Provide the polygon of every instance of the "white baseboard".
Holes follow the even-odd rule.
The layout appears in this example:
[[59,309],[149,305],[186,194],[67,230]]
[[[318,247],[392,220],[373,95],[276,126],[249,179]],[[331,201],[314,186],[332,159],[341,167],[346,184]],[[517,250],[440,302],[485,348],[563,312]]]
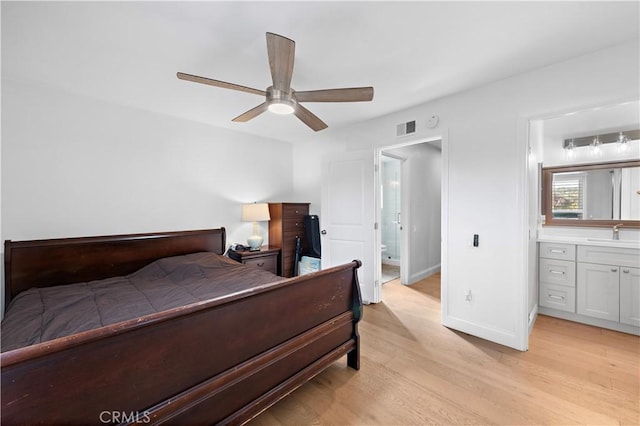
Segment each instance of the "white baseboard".
[[640,336],[640,327],[620,323],[581,315],[574,313],[566,312],[540,306],[539,311],[540,314],[554,317],[566,320],[583,323],[589,325],[608,329]]
[[421,280],[438,272],[440,272],[441,268],[441,264],[436,265],[418,272],[410,276],[407,284],[405,285],[410,285],[415,283]]
[[522,351],[527,349],[520,346],[521,344],[516,335],[511,332],[506,331],[484,326],[458,318],[450,316],[442,318],[443,325],[449,328],[456,330],[487,340],[506,346]]

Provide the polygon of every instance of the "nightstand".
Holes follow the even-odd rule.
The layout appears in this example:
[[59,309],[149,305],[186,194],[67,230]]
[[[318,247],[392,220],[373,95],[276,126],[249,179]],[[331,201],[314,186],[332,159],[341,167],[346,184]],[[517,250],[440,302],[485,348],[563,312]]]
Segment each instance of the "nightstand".
[[229,258],[241,263],[258,267],[277,275],[278,257],[280,253],[280,248],[276,247],[264,246],[258,251],[236,251],[229,249],[228,254]]

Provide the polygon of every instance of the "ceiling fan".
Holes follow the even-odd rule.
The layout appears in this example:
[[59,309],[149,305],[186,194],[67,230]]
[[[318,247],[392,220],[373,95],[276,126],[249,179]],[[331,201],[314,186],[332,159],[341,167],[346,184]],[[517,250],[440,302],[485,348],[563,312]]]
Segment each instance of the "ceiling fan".
[[265,91],[222,81],[179,72],[176,74],[179,79],[265,96],[265,102],[233,119],[234,122],[245,122],[254,118],[267,110],[280,114],[288,114],[292,113],[313,130],[318,131],[329,127],[322,120],[300,104],[302,102],[351,102],[372,101],[374,91],[373,87],[344,88],[308,91],[295,91],[290,85],[293,72],[295,45],[295,41],[273,33],[266,33],[268,55],[273,85],[268,87]]

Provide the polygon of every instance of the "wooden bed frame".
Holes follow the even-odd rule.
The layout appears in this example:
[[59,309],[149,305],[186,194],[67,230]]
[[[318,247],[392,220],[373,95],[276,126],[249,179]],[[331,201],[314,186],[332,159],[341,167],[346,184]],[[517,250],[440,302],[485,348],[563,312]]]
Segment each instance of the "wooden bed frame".
[[[346,353],[348,366],[359,370],[359,338],[357,324],[363,313],[357,274],[358,260],[348,264],[285,280],[247,292],[239,292],[0,354],[2,424],[64,423],[69,424],[142,423],[243,424],[312,378]],[[209,230],[60,239],[5,243],[5,294],[8,302],[21,291],[34,286],[44,287],[128,274],[159,258],[202,251],[225,252],[225,228]]]

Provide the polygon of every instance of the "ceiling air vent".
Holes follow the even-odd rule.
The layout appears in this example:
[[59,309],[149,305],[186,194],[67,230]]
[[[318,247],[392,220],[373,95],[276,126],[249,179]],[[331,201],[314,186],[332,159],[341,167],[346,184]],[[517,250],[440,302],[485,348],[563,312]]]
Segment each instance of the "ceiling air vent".
[[415,120],[409,122],[403,123],[397,125],[397,135],[398,137],[408,135],[416,132],[416,124]]

